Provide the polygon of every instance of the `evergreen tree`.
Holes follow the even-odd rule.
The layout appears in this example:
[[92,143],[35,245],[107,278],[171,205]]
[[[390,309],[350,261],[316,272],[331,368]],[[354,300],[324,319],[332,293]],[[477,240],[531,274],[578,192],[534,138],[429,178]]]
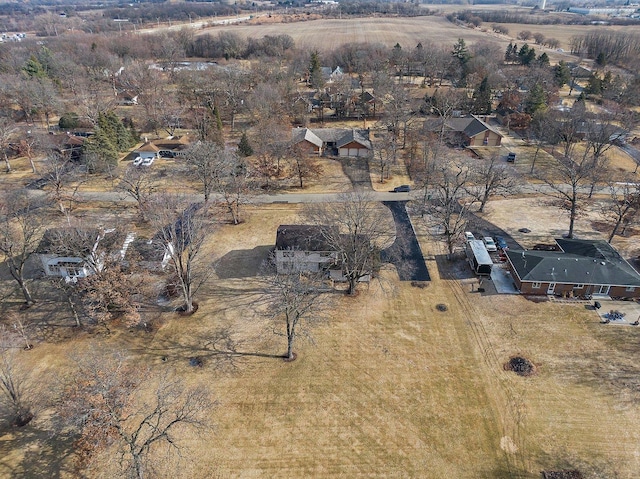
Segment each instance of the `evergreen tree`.
[[539,66],[544,67],[544,68],[549,67],[550,63],[550,61],[548,56],[545,51],[537,58],[537,62]]
[[25,64],[22,69],[29,78],[46,78],[47,76],[46,72],[43,66],[33,53]]
[[472,57],[463,38],[459,38],[452,50],[451,55],[458,60],[460,68],[459,86],[463,87],[466,86],[467,77],[469,73],[469,63]]
[[536,83],[531,89],[525,101],[525,112],[530,115],[533,115],[538,112],[546,110],[546,96],[544,91],[540,83]]
[[309,83],[311,87],[318,90],[324,85],[324,81],[322,77],[321,65],[320,61],[319,52],[316,50],[311,53],[309,67]]
[[589,79],[587,85],[584,90],[587,94],[598,95],[602,93],[602,81],[596,74],[592,74]]
[[513,49],[514,47],[512,43],[510,42],[506,49],[504,58],[505,62],[511,62],[513,57]]
[[490,114],[492,109],[491,96],[491,86],[490,88],[488,77],[485,76],[479,85],[474,92],[473,97],[472,113],[477,114]]
[[569,68],[564,61],[560,61],[553,69],[554,74],[555,82],[558,87],[561,87],[568,83],[571,79],[571,73]]
[[595,62],[598,66],[602,67],[606,66],[607,62],[606,56],[604,52],[600,52],[597,56]]
[[238,151],[239,155],[243,157],[247,157],[253,155],[253,150],[249,142],[249,141],[245,131],[243,133],[238,145]]
[[521,48],[518,53],[518,58],[520,63],[525,66],[530,66],[536,57],[535,53],[535,49],[531,48],[525,42]]
[[88,138],[85,142],[83,147],[84,151],[84,160],[89,172],[91,173],[108,171],[109,168],[117,165],[118,157],[118,152],[117,148],[108,134],[97,126],[95,134]]

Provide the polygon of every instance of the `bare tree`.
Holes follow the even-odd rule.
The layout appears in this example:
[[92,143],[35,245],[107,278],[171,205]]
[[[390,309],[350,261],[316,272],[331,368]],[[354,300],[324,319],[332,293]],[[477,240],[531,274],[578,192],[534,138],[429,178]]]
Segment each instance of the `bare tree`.
[[397,162],[397,143],[395,137],[390,134],[385,134],[385,136],[380,140],[374,142],[373,156],[374,164],[380,175],[379,182],[384,183],[384,179],[389,177],[389,170],[391,166]]
[[23,189],[5,196],[4,200],[0,205],[0,250],[6,259],[10,274],[18,284],[22,292],[27,306],[36,303],[31,294],[25,274],[25,266],[27,262],[37,249],[41,234],[41,220],[38,214],[38,206]]
[[43,178],[45,179],[49,197],[54,203],[59,212],[67,216],[68,221],[74,208],[79,201],[77,194],[78,188],[83,182],[75,166],[69,157],[69,154],[52,151],[47,156],[44,166]]
[[473,201],[467,201],[466,191],[469,186],[470,171],[467,167],[457,162],[445,159],[437,166],[434,184],[434,191],[432,199],[428,205],[426,218],[428,223],[442,231],[449,255],[453,254],[455,246],[466,227],[468,220],[469,211]]
[[205,240],[213,231],[215,224],[209,217],[207,204],[195,203],[191,204],[182,197],[174,195],[158,195],[150,205],[148,216],[152,225],[158,230],[156,239],[168,259],[179,285],[184,303],[182,307],[185,313],[195,312],[194,297],[200,287],[213,271],[212,265],[203,263],[205,258],[201,257],[202,249]]
[[342,273],[348,284],[347,294],[354,295],[359,281],[363,278],[373,275],[379,266],[381,249],[388,243],[393,234],[381,219],[379,209],[369,193],[359,190],[341,195],[337,202],[331,203],[308,205],[304,215],[314,224],[320,227],[322,236],[330,248],[338,253],[338,260],[342,268]]
[[29,399],[29,394],[27,390],[27,377],[26,370],[20,368],[16,357],[21,349],[19,339],[7,329],[6,325],[0,325],[0,404],[10,415],[12,424],[18,427],[21,427],[29,423],[33,417],[32,408]]
[[153,475],[159,452],[179,454],[183,450],[176,431],[186,427],[195,432],[201,431],[206,427],[205,416],[213,406],[205,389],[188,387],[182,380],[163,375],[158,379],[151,379],[151,371],[125,361],[121,355],[94,355],[76,360],[79,366],[76,377],[66,388],[59,414],[77,428],[79,436],[75,443],[78,469],[85,469],[100,452],[107,451],[112,459],[118,458],[118,463],[128,477],[139,479]]
[[483,212],[486,204],[490,198],[496,195],[507,196],[513,192],[518,183],[517,178],[508,166],[498,163],[498,156],[492,156],[488,161],[482,160],[478,160],[473,163],[470,170],[470,179],[471,183],[467,188],[467,192],[476,199],[480,203],[478,211]]
[[296,356],[293,350],[294,343],[303,322],[310,326],[317,322],[320,318],[321,310],[323,305],[321,299],[321,279],[318,273],[305,272],[303,268],[298,268],[293,267],[290,274],[276,273],[268,278],[265,288],[265,294],[268,313],[276,323],[280,325],[284,322],[285,332],[287,339],[287,352],[285,357],[290,360],[294,360]]
[[323,171],[322,167],[314,158],[310,158],[307,152],[306,152],[297,145],[294,145],[290,150],[290,166],[291,174],[297,179],[300,188],[304,188],[304,180],[319,178]]
[[568,238],[573,238],[574,226],[578,211],[583,199],[588,195],[588,188],[590,185],[595,165],[592,159],[586,154],[582,156],[574,158],[570,157],[564,157],[559,159],[555,162],[555,166],[536,173],[536,177],[544,183],[544,188],[540,191],[547,195],[558,199],[562,208],[568,211],[569,215],[569,229],[567,235]]
[[227,161],[228,154],[223,147],[213,142],[208,142],[198,142],[189,147],[185,152],[186,163],[190,172],[197,181],[201,184],[205,202],[209,202],[211,194],[213,193],[220,181],[220,177],[225,172],[223,167]]
[[126,169],[116,188],[121,191],[131,198],[136,201],[139,217],[142,222],[146,222],[146,211],[154,193],[156,192],[157,187],[149,168],[139,168],[131,166]]
[[625,181],[620,183],[611,182],[609,185],[610,197],[611,201],[607,203],[603,208],[603,213],[613,221],[613,227],[608,239],[609,244],[618,232],[621,225],[626,225],[630,223],[633,217],[635,217],[640,209],[640,184],[633,181]]
[[12,138],[17,129],[14,123],[7,118],[3,117],[0,117],[0,152],[2,156],[5,163],[5,172],[10,174],[12,170],[7,151]]

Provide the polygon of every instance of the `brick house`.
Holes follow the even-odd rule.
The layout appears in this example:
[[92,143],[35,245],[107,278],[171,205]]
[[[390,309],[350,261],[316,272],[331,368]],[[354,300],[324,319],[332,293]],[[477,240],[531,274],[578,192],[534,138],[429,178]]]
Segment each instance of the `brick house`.
[[607,241],[597,240],[555,239],[560,251],[514,250],[506,251],[509,269],[516,286],[522,294],[539,295],[556,295],[570,297],[601,295],[617,298],[640,298],[640,275]]

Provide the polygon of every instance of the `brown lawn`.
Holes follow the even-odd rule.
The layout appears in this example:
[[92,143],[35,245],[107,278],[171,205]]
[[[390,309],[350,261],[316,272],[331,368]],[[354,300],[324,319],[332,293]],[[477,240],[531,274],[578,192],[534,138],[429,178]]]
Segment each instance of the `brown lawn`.
[[[242,226],[223,225],[207,246],[207,257],[218,258],[218,272],[198,295],[200,310],[189,319],[165,312],[155,333],[116,331],[111,336],[70,333],[74,339],[64,339],[63,327],[51,328],[51,338],[23,356],[38,389],[55,395],[71,364],[70,353],[103,348],[123,351],[157,375],[167,369],[190,383],[206,385],[218,406],[207,415],[212,428],[200,435],[184,437],[187,448],[179,464],[157,463],[170,468],[170,477],[317,477],[538,478],[541,470],[571,467],[602,477],[633,478],[638,468],[638,372],[632,351],[638,346],[640,329],[602,327],[595,313],[581,306],[531,302],[521,297],[472,294],[469,282],[452,278],[467,266],[441,259],[442,245],[423,235],[418,218],[415,223],[426,254],[433,281],[424,289],[398,282],[391,268],[355,298],[328,294],[329,312],[313,331],[313,344],[301,339],[295,348],[300,357],[290,364],[272,356],[284,353],[285,339],[273,334],[258,294],[257,265],[266,257],[278,224],[298,221],[299,208],[282,204],[251,207]],[[22,430],[0,429],[0,476],[42,477],[43,471],[60,471],[60,477],[74,477],[68,468],[70,444],[64,435],[50,436],[51,410],[43,403],[34,422]],[[221,359],[210,340],[224,328],[238,344],[233,364]],[[537,375],[525,379],[503,369],[503,365],[514,354],[525,356],[537,366]],[[507,216],[495,213],[509,210],[511,218],[518,204],[490,203],[488,216],[508,229]],[[116,477],[116,469],[106,465],[107,453],[88,477]],[[55,301],[33,307],[29,317],[55,313]],[[202,357],[203,368],[190,367],[188,357]],[[446,304],[447,312],[437,311],[436,304]]]

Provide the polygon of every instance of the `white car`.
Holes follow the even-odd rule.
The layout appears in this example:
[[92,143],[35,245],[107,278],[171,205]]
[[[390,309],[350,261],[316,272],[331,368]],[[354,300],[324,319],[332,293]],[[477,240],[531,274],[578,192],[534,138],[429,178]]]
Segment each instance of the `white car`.
[[145,158],[142,162],[142,166],[149,166],[154,162],[155,158],[153,157],[149,158]]
[[136,166],[140,166],[143,161],[143,158],[139,156],[133,160],[133,165]]
[[491,237],[485,237],[484,236],[483,241],[488,252],[495,252],[497,251],[497,247],[494,241]]
[[475,240],[475,236],[470,232],[465,232],[464,234],[466,242],[470,241]]

